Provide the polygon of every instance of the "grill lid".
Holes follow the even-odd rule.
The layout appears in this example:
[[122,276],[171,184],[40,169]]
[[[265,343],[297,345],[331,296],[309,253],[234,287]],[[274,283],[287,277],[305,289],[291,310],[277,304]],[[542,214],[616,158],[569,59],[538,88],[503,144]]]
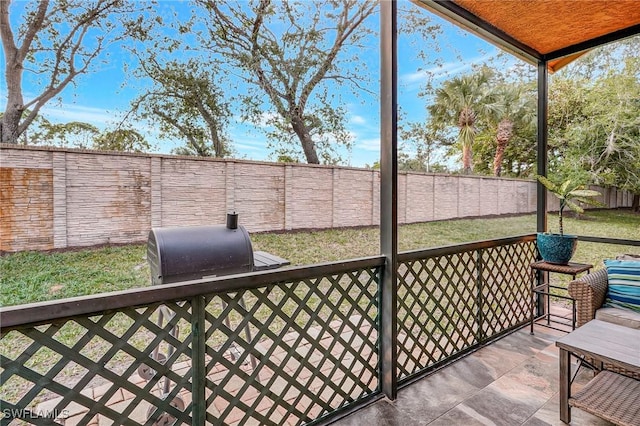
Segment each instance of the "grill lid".
[[253,253],[249,234],[243,226],[239,225],[234,230],[222,225],[207,225],[202,226],[155,228],[150,231],[147,246],[147,259],[150,267],[152,284],[156,285],[238,273],[249,272],[253,270]]

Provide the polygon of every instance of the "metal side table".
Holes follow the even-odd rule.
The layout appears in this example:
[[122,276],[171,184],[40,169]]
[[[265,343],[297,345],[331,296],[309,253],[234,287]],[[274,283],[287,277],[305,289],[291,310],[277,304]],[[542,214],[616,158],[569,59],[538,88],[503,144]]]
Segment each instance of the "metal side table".
[[[534,324],[537,321],[546,319],[546,324],[542,323],[540,325],[562,331],[567,331],[552,326],[551,323],[567,324],[564,322],[551,319],[558,316],[550,314],[550,301],[551,297],[570,301],[572,308],[572,317],[571,322],[572,330],[575,330],[576,320],[576,313],[575,300],[569,296],[565,287],[555,286],[550,284],[549,273],[557,273],[572,276],[574,281],[577,275],[585,272],[589,273],[594,266],[590,264],[574,263],[570,262],[565,265],[554,264],[543,261],[538,261],[531,264],[531,306],[531,313],[530,333],[534,334],[533,330]],[[536,301],[544,304],[545,309],[542,315],[536,318],[535,311]],[[565,294],[551,294],[551,289],[563,290]],[[541,276],[541,280],[537,279]]]

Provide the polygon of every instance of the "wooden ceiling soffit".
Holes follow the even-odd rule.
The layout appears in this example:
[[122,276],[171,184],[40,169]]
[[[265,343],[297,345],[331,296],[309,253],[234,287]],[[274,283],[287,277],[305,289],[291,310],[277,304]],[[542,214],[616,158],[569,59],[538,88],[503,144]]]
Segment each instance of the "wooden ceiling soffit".
[[416,4],[427,9],[530,63],[536,64],[541,60],[549,60],[549,71],[555,71],[581,56],[593,47],[640,33],[640,6],[636,0],[531,0],[508,1],[502,0],[411,0]]

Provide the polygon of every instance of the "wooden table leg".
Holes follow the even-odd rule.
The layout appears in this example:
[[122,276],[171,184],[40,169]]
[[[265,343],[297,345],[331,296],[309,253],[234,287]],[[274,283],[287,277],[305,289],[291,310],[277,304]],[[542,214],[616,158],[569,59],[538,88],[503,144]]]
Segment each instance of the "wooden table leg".
[[570,423],[571,419],[571,414],[570,407],[567,400],[570,398],[571,375],[570,370],[570,352],[561,348],[559,350],[559,378],[560,382],[559,384],[560,388],[559,392],[560,404],[560,420],[565,423]]

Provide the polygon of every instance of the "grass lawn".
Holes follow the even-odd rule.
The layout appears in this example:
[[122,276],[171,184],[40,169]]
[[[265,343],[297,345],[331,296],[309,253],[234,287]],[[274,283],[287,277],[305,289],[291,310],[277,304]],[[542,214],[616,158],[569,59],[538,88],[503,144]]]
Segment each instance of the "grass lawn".
[[[131,245],[127,246],[52,253],[26,252],[0,256],[0,305],[5,306],[148,286],[150,281],[148,268],[145,257],[146,245]],[[379,250],[379,228],[338,229],[308,232],[273,233],[252,234],[253,250],[263,250],[290,260],[294,266],[355,258],[377,254]],[[535,232],[535,215],[485,219],[465,219],[406,225],[400,226],[399,251],[405,251]],[[580,219],[565,218],[565,233],[616,238],[640,239],[640,216],[627,210],[592,211]],[[631,247],[581,242],[573,261],[593,263],[597,268],[602,266],[602,259],[612,257],[620,253],[640,253],[640,247]],[[556,230],[557,222],[555,215],[549,215],[550,231]]]

